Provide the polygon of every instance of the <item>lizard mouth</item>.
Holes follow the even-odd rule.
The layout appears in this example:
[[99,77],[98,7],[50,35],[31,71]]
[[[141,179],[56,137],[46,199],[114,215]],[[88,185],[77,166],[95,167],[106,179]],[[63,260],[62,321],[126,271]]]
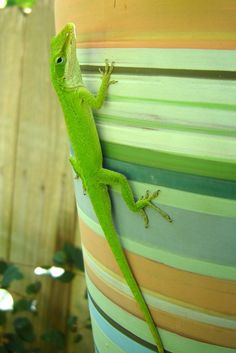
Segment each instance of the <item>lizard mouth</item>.
[[68,48],[70,48],[74,46],[75,47],[76,38],[75,25],[73,24],[68,24],[66,27],[66,36],[64,46],[68,51]]
[[66,29],[66,36],[64,44],[64,47],[67,59],[67,62],[65,70],[65,75],[69,81],[73,75],[73,73],[76,61],[76,40],[75,25],[73,24],[67,24]]

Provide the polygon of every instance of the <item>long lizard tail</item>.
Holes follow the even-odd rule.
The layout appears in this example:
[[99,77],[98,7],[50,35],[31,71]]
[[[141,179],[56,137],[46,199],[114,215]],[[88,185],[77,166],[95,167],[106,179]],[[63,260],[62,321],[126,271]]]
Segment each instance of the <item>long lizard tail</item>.
[[113,223],[112,216],[110,198],[106,186],[102,185],[100,186],[93,186],[92,188],[88,188],[88,192],[96,214],[103,231],[112,251],[118,265],[122,273],[142,312],[151,332],[157,347],[159,353],[164,353],[164,348],[158,331],[151,314],[146,302],[131,269],[121,244]]

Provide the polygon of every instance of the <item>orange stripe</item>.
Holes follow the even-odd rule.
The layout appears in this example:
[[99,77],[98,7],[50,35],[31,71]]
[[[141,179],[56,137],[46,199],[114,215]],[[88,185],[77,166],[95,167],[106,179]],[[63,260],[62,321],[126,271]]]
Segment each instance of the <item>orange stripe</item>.
[[[179,316],[155,309],[150,307],[151,314],[157,326],[164,329],[188,338],[207,343],[232,348],[236,348],[236,330],[219,327],[195,321]],[[96,276],[85,260],[87,274],[96,287],[108,298],[113,302],[118,305],[126,311],[143,320],[143,316],[134,300],[116,290],[115,288],[111,287],[100,278]]]
[[56,0],[55,4],[56,22],[56,28],[58,32],[67,22],[74,22],[77,27],[79,43],[78,47],[157,47],[227,49],[236,49],[236,4],[235,0],[198,0],[196,3],[188,0],[150,0],[146,1],[140,0],[128,0],[124,1],[118,0],[94,0],[90,2],[86,0]]
[[[180,270],[174,268],[148,259],[130,252],[126,251],[127,257],[136,278],[140,286],[151,291],[182,302],[185,305],[189,305],[215,312],[226,315],[232,316],[236,316],[236,281],[225,280],[197,274]],[[80,219],[80,226],[82,243],[92,256],[100,262],[104,266],[114,273],[123,277],[106,240],[94,232]]]

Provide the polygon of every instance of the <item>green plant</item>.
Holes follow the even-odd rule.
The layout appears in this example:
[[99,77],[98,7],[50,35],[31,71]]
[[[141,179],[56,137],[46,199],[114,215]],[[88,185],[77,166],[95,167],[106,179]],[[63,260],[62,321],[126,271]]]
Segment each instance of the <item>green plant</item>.
[[29,14],[32,12],[32,8],[36,1],[37,0],[0,0],[0,8],[3,8],[12,6],[16,6],[20,8],[24,14]]
[[[0,353],[49,353],[41,347],[43,347],[43,343],[47,343],[50,351],[65,352],[67,337],[69,333],[73,335],[74,342],[77,343],[83,338],[78,327],[78,319],[76,315],[69,315],[66,320],[66,330],[63,332],[53,327],[46,328],[42,334],[38,338],[34,327],[37,322],[37,318],[40,314],[37,309],[37,304],[40,299],[40,294],[42,286],[41,281],[36,281],[27,285],[23,295],[16,292],[11,288],[14,281],[21,281],[24,277],[22,270],[14,264],[1,260],[0,263]],[[70,282],[74,279],[77,270],[84,271],[82,253],[81,249],[75,247],[71,244],[67,243],[62,248],[53,255],[53,266],[44,266],[38,267],[42,273],[47,274],[49,278],[48,280],[59,281],[66,284]],[[89,328],[91,323],[87,322],[85,327]],[[57,268],[57,274],[54,272]]]

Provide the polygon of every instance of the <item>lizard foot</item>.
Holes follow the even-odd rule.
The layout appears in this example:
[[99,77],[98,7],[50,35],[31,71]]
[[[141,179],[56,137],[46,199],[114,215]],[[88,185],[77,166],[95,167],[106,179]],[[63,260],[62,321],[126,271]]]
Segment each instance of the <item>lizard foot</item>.
[[146,207],[150,207],[155,210],[166,220],[171,223],[173,221],[169,215],[164,211],[160,208],[151,202],[156,198],[157,198],[160,192],[160,190],[154,191],[156,192],[150,193],[147,189],[145,196],[143,196],[136,202],[136,206],[139,211],[144,219],[145,226],[147,229],[149,222],[149,220],[145,210]]
[[107,83],[109,87],[109,85],[117,83],[119,81],[114,80],[110,80],[110,77],[113,71],[114,67],[114,61],[113,63],[112,61],[110,65],[108,59],[106,59],[105,62],[105,68],[103,69],[99,68],[99,72],[101,73],[103,81],[105,79],[109,82]]

